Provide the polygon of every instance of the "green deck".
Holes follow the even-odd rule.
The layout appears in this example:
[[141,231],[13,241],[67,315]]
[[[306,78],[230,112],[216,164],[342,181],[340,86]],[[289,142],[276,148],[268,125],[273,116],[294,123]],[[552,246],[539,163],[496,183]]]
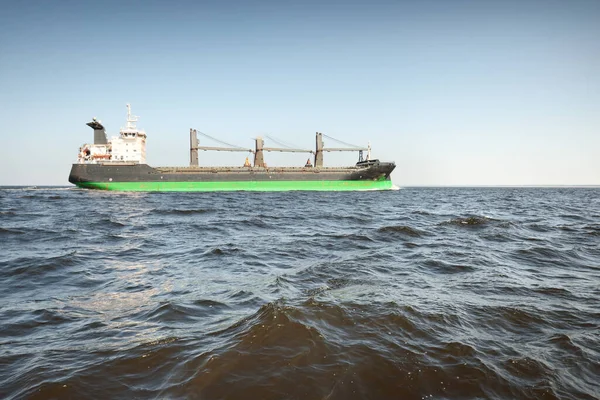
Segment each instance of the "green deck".
[[369,180],[315,181],[248,181],[226,182],[83,182],[77,183],[77,186],[84,188],[105,190],[122,191],[176,191],[183,192],[204,191],[208,192],[217,191],[290,191],[294,190],[317,191],[341,191],[364,190],[383,190],[392,189],[392,183],[390,179],[373,181]]

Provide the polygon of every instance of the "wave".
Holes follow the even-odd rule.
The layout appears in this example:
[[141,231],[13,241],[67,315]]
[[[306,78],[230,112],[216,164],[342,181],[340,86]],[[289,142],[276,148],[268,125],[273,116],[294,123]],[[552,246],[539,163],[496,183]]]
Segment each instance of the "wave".
[[371,242],[375,241],[370,237],[371,236],[354,233],[347,233],[343,234],[323,235],[315,235],[315,237],[319,237],[337,239],[346,239],[351,241],[366,242]]
[[13,235],[21,235],[26,234],[26,232],[22,230],[15,229],[5,228],[0,227],[0,236],[4,236],[4,235],[8,236]]
[[74,251],[62,255],[51,257],[22,257],[0,262],[0,277],[18,277],[22,278],[25,276],[31,277],[44,275],[51,272],[61,270],[78,264],[80,260],[80,256]]
[[474,215],[475,216],[464,217],[451,219],[451,220],[442,222],[441,225],[450,225],[471,228],[480,228],[490,226],[508,227],[512,225],[509,221],[505,221],[498,219],[484,216],[480,216]]
[[201,254],[205,256],[226,256],[242,252],[242,250],[236,247],[229,246],[227,247],[216,247],[209,250],[204,251],[203,250]]
[[421,264],[424,268],[431,272],[438,274],[449,274],[460,273],[473,272],[477,269],[473,266],[462,264],[452,264],[439,260],[430,259],[423,262]]
[[381,233],[393,234],[396,233],[406,235],[412,237],[420,237],[424,235],[424,232],[414,228],[409,227],[411,226],[399,225],[396,226],[385,226],[380,228],[379,227],[377,231]]
[[93,392],[97,398],[308,398],[328,399],[445,398],[545,398],[590,399],[597,395],[598,330],[600,326],[598,275],[598,190],[413,188],[406,191],[377,194],[309,192],[285,193],[210,193],[182,195],[175,193],[122,194],[73,189],[56,191],[0,191],[0,299],[0,340],[4,354],[0,380],[5,398],[86,398]]
[[190,304],[179,304],[168,301],[160,304],[139,317],[145,321],[151,321],[163,323],[168,323],[174,325],[184,325],[193,321],[200,320],[228,308],[226,304],[217,301],[207,300],[198,300]]
[[92,226],[96,227],[109,228],[122,228],[127,226],[127,224],[117,221],[109,217],[104,217],[106,218],[96,219],[90,219],[89,223],[90,222]]
[[591,225],[586,225],[582,227],[582,230],[584,230],[586,234],[594,236],[600,236],[600,225],[596,224],[589,224]]
[[[426,316],[415,310],[408,314],[401,308],[384,307],[379,311],[371,306],[348,305],[343,307],[311,300],[297,306],[290,306],[280,302],[269,303],[263,306],[254,314],[241,320],[230,327],[212,334],[227,340],[220,349],[199,355],[190,362],[198,367],[190,378],[168,393],[176,396],[194,394],[209,398],[260,398],[285,396],[292,387],[303,386],[302,396],[308,398],[413,398],[425,396],[462,397],[466,395],[531,398],[542,391],[532,391],[526,384],[517,388],[516,382],[521,379],[532,380],[553,378],[553,372],[542,363],[516,358],[489,365],[481,360],[479,353],[473,345],[456,340],[446,341],[437,336],[434,329],[423,330]],[[444,324],[447,319],[438,317],[436,324]]]
[[185,216],[187,215],[202,214],[213,213],[217,210],[208,208],[207,209],[201,208],[203,209],[156,209],[152,211],[153,214],[166,215],[181,215]]
[[0,191],[12,192],[27,191],[68,191],[76,189],[76,187],[63,187],[57,186],[59,187],[51,186],[0,186]]

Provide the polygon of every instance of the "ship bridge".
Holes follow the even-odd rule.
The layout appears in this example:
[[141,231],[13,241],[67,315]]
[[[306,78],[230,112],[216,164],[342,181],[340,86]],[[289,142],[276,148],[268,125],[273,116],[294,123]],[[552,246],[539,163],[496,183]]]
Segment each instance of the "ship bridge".
[[101,122],[94,117],[92,121],[86,124],[94,130],[94,144],[84,144],[80,149],[78,157],[78,163],[93,163],[128,162],[142,164],[146,164],[146,140],[147,136],[145,131],[136,127],[136,123],[140,117],[132,115],[130,104],[127,104],[127,113],[126,126],[120,129],[119,135],[107,140],[105,129]]

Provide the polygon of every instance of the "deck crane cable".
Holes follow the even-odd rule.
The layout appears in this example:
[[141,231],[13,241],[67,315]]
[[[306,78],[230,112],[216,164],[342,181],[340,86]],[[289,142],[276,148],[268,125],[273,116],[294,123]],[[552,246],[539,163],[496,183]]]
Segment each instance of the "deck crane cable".
[[200,131],[197,131],[197,133],[202,135],[203,136],[215,141],[219,143],[229,147],[234,148],[242,149],[244,147],[233,145],[231,144],[218,139],[211,136],[207,134]]
[[329,139],[342,144],[351,148],[361,149],[362,148],[361,146],[357,146],[334,138],[328,135],[324,134],[321,134],[325,137]]
[[295,148],[299,148],[299,147],[292,144],[286,143],[279,140],[271,136],[267,135],[266,134],[266,138],[285,148],[289,148],[291,149]]

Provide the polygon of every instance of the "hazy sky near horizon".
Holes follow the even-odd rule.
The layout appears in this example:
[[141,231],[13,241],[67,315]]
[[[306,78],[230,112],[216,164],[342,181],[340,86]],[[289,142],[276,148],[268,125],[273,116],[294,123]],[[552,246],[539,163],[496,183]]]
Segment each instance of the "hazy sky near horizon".
[[[147,159],[152,166],[189,164],[189,128],[194,128],[239,145],[253,147],[252,136],[270,135],[303,147],[313,148],[315,130],[354,144],[372,143],[374,158],[397,161],[393,179],[397,185],[459,185],[600,184],[600,0],[554,0],[294,1],[235,1],[10,2],[3,5],[0,19],[0,185],[65,184],[80,144],[92,141],[92,130],[85,125],[94,115],[103,121],[111,137],[125,124],[126,102],[140,118],[139,126],[148,132]],[[242,165],[247,154],[225,153],[200,153],[200,164]],[[306,154],[267,154],[269,165],[304,165]],[[326,165],[354,164],[356,153],[325,155]]]

